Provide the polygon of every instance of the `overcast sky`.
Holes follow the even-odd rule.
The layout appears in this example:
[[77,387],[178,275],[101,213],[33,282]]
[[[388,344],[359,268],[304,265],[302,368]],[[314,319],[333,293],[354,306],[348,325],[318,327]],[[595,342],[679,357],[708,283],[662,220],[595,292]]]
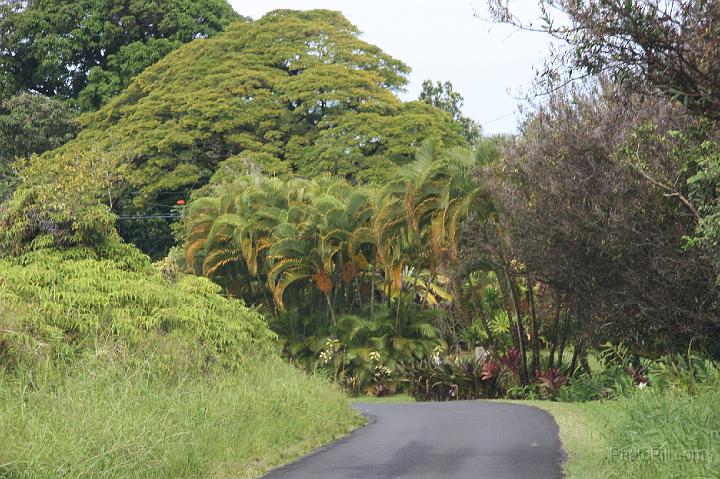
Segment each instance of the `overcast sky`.
[[[386,52],[408,64],[412,69],[407,93],[402,95],[403,99],[417,99],[423,79],[450,81],[465,98],[464,114],[483,124],[485,134],[516,132],[518,98],[530,85],[534,74],[533,70],[547,54],[549,40],[542,34],[515,31],[505,26],[496,25],[473,17],[476,10],[480,16],[487,17],[484,0],[229,0],[234,8],[241,14],[257,19],[272,10],[280,8],[303,9],[321,8],[339,10],[363,32],[363,39],[382,48]],[[537,2],[532,0],[511,0],[513,11],[524,19],[537,18]]]

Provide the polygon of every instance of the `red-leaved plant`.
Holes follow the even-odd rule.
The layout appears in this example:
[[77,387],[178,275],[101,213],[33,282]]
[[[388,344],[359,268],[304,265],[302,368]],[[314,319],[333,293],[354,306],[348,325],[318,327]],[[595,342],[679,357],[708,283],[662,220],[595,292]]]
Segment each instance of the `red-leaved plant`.
[[539,370],[534,371],[537,378],[541,393],[546,398],[555,401],[560,388],[567,383],[568,378],[562,375],[559,368],[549,368],[543,372]]
[[512,373],[513,381],[517,384],[519,384],[520,358],[520,353],[518,349],[513,347],[506,351],[505,355],[499,358],[500,362]]
[[483,369],[481,374],[481,378],[483,381],[487,381],[497,376],[500,370],[500,363],[493,359],[488,359],[483,366]]

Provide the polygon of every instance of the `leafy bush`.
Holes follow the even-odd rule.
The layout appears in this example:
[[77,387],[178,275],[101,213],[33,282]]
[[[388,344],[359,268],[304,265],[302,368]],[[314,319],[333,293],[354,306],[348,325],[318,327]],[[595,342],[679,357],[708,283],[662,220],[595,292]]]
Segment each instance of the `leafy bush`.
[[251,352],[261,355],[272,351],[274,336],[261,316],[247,308],[238,300],[226,299],[219,295],[220,288],[206,279],[182,275],[173,283],[168,282],[146,257],[130,246],[118,244],[103,257],[93,250],[77,248],[65,250],[43,249],[15,258],[0,259],[0,306],[6,312],[0,318],[0,364],[10,368],[24,362],[38,363],[44,359],[71,358],[103,338],[108,338],[123,348],[135,351],[173,341],[187,346],[185,355],[169,351],[169,362],[182,358],[200,365],[219,363],[229,365]]
[[498,377],[483,378],[483,365],[473,357],[461,356],[456,356],[452,358],[435,358],[431,360],[425,360],[406,365],[401,365],[398,372],[405,391],[418,401],[443,401],[463,399],[473,399],[495,397]]
[[688,353],[687,357],[677,354],[663,357],[651,363],[648,368],[649,372],[650,384],[655,387],[663,389],[679,390],[691,395],[695,393],[706,384],[720,383],[720,369],[717,362],[695,353]]
[[429,358],[433,352],[446,347],[433,323],[434,310],[422,310],[419,306],[404,302],[399,308],[388,309],[385,305],[377,306],[371,318],[367,310],[361,315],[344,314],[338,317],[335,325],[324,315],[307,316],[291,312],[270,319],[271,326],[280,336],[280,341],[286,354],[309,370],[323,371],[353,395],[363,394],[382,395],[397,391],[399,385],[397,371],[400,364]]
[[611,399],[619,397],[630,391],[641,382],[646,386],[647,380],[641,373],[641,366],[638,359],[630,354],[627,347],[620,345],[614,345],[608,342],[599,353],[600,369],[596,371],[568,371],[570,377],[566,386],[559,390],[557,396],[558,400],[566,402],[581,402],[604,399]]
[[427,401],[508,397],[513,398],[536,398],[538,394],[538,386],[533,384],[521,385],[519,371],[520,361],[519,352],[514,348],[510,348],[503,354],[486,353],[479,358],[474,355],[459,353],[441,356],[440,351],[436,351],[431,360],[420,361],[401,365],[398,372],[405,391],[420,401]]

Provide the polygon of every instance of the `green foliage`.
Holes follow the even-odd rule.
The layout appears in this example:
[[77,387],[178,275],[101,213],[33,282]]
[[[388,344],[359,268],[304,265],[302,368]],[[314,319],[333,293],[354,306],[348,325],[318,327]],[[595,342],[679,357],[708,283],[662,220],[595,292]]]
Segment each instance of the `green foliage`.
[[[473,204],[483,205],[481,196],[472,188],[468,173],[475,157],[465,149],[438,151],[426,146],[413,163],[396,169],[395,179],[383,188],[351,186],[346,180],[324,176],[313,180],[292,179],[288,181],[255,174],[240,176],[222,169],[204,191],[207,195],[189,203],[184,221],[186,227],[185,262],[189,269],[222,285],[226,292],[278,314],[270,321],[283,340],[285,353],[310,369],[315,368],[322,352],[321,366],[353,393],[368,392],[383,394],[396,388],[396,365],[426,358],[440,343],[437,326],[453,299],[448,278],[442,271],[447,263],[456,257],[458,222]],[[369,360],[371,351],[380,355],[374,362]],[[331,347],[326,347],[327,341],[338,341]]]
[[27,362],[34,363],[43,359],[72,358],[101,338],[110,338],[129,350],[141,349],[154,341],[164,343],[174,338],[189,345],[188,356],[195,358],[197,364],[217,363],[231,366],[249,352],[257,355],[271,352],[274,337],[260,315],[248,309],[239,301],[221,297],[217,286],[202,278],[180,275],[174,283],[169,283],[146,257],[130,246],[117,245],[100,256],[95,250],[76,248],[63,250],[43,249],[17,257],[2,260],[0,268],[0,305],[14,314],[2,314],[0,338],[0,364],[11,368]]
[[337,324],[331,324],[322,316],[302,316],[295,312],[286,313],[270,319],[271,328],[279,334],[285,353],[293,360],[310,370],[323,370],[352,395],[365,394],[379,396],[396,392],[399,388],[397,371],[401,364],[422,360],[431,356],[433,352],[447,347],[432,323],[439,312],[431,310],[422,310],[415,304],[402,304],[399,309],[378,306],[371,317],[366,309],[361,315],[347,314],[337,317]]
[[63,102],[36,94],[23,93],[3,101],[0,105],[0,162],[9,163],[18,158],[28,157],[33,154],[39,154],[58,147],[74,137],[79,129],[73,110]]
[[90,111],[99,109],[113,97],[128,86],[132,78],[139,74],[148,67],[156,63],[165,56],[182,45],[182,41],[163,38],[151,38],[145,41],[137,41],[123,46],[114,54],[109,57],[105,68],[98,66],[93,67],[88,73],[87,84],[78,94],[77,103],[80,111]]
[[12,163],[18,158],[23,158],[35,154],[39,154],[58,147],[74,137],[79,129],[74,113],[67,105],[59,101],[35,94],[23,93],[0,102],[0,202],[7,198],[15,188],[18,178],[12,167]]
[[708,384],[720,384],[720,370],[717,363],[696,353],[689,353],[685,355],[675,355],[663,357],[651,363],[648,368],[648,375],[651,383],[655,388],[672,390],[691,395],[696,394]]
[[110,156],[93,147],[63,161],[48,164],[36,155],[22,162],[19,171],[21,183],[11,199],[0,207],[0,248],[6,253],[18,255],[41,246],[55,245],[64,247],[78,245],[90,247],[99,247],[108,242],[116,241],[117,235],[114,226],[114,215],[110,212],[113,198],[112,188],[122,176],[123,167],[119,164],[117,156]]
[[[6,98],[22,91],[34,91],[45,95],[76,98],[90,82],[90,89],[80,103],[86,108],[96,107],[126,85],[133,76],[149,65],[151,61],[181,43],[187,43],[198,37],[208,37],[222,30],[227,24],[240,18],[225,0],[175,0],[156,2],[143,2],[131,0],[35,0],[31,1],[9,0],[0,3],[0,29],[3,33],[0,44],[0,98]],[[152,40],[168,40],[161,46]]]
[[[349,178],[354,182],[389,180],[396,165],[410,163],[418,147],[425,141],[451,146],[465,143],[460,128],[447,113],[420,102],[403,103],[393,94],[403,88],[408,67],[375,47],[360,40],[358,30],[338,13],[327,11],[292,12],[283,10],[271,13],[252,23],[235,23],[223,33],[185,45],[138,75],[130,86],[98,112],[87,114],[80,118],[85,128],[75,140],[41,157],[45,165],[67,162],[95,146],[127,167],[121,183],[114,188],[114,210],[124,215],[149,214],[166,215],[178,199],[187,198],[187,192],[205,184],[215,172],[241,169],[250,163],[265,172],[284,178],[294,175],[313,177],[325,172]],[[132,242],[145,236],[142,222],[136,225],[124,223],[123,236]],[[161,243],[163,255],[172,239],[166,237]],[[127,52],[128,57],[145,56],[144,52]]]
[[[614,345],[608,342],[600,353],[600,369],[595,371],[566,371],[571,377],[567,385],[560,390],[557,396],[558,400],[568,402],[581,402],[608,399],[615,399],[631,393],[639,386],[644,388],[648,382],[647,378],[638,373],[646,368],[639,364],[639,359],[629,353],[628,348],[622,345]],[[637,371],[638,375],[631,374]],[[646,365],[650,362],[645,360]]]
[[443,83],[438,80],[434,85],[429,79],[422,82],[422,88],[419,98],[422,101],[438,108],[451,114],[454,120],[462,126],[467,140],[469,144],[474,146],[480,144],[482,139],[482,131],[480,125],[472,119],[463,116],[462,111],[464,100],[463,96],[459,93],[455,91],[451,82],[447,81]]
[[[295,459],[344,435],[362,422],[350,406],[346,395],[317,376],[311,377],[277,357],[245,358],[235,370],[181,371],[191,347],[175,338],[161,350],[150,350],[140,359],[126,354],[122,346],[112,342],[99,342],[73,366],[49,365],[10,374],[0,369],[0,417],[4,438],[0,443],[0,476],[27,479],[78,477],[109,478],[182,478],[235,477],[246,479],[261,477],[265,472]],[[168,370],[158,369],[156,356],[167,355]]]

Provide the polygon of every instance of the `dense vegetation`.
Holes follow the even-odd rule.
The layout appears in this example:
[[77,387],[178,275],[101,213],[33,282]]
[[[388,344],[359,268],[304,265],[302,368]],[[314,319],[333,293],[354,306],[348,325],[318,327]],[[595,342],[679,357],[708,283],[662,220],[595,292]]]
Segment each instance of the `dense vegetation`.
[[[373,350],[390,366],[428,356],[440,343],[440,334],[422,310],[450,302],[448,278],[439,271],[442,264],[456,258],[458,220],[476,201],[469,173],[475,158],[468,149],[445,150],[442,154],[426,146],[414,162],[397,170],[396,178],[382,187],[352,187],[346,180],[329,177],[314,180],[294,179],[288,181],[256,175],[230,176],[221,171],[206,196],[193,202],[187,210],[185,262],[189,268],[223,285],[227,293],[280,314],[274,326],[284,333],[287,348],[294,356],[319,353],[334,336],[355,340],[335,347],[348,348],[353,342],[359,349],[344,350],[343,358],[369,364]],[[349,382],[357,383],[356,370],[348,364],[338,364]],[[365,380],[372,380],[372,374],[365,374]]]
[[463,129],[449,114],[422,102],[401,103],[394,94],[406,83],[407,66],[358,38],[359,31],[337,13],[327,11],[299,12],[277,11],[253,23],[234,23],[224,33],[185,45],[142,73],[127,89],[101,110],[80,118],[85,127],[76,140],[35,160],[40,168],[48,168],[50,164],[71,162],[94,147],[122,167],[122,179],[114,187],[113,211],[125,216],[157,216],[153,218],[123,218],[119,225],[123,236],[154,256],[165,254],[172,240],[166,216],[172,217],[170,208],[192,190],[205,184],[216,171],[226,170],[243,172],[252,166],[266,173],[286,177],[292,174],[312,176],[325,172],[344,177],[353,182],[386,180],[396,165],[412,161],[416,148],[426,141],[448,146],[464,144]]
[[4,32],[0,40],[0,99],[5,99],[19,93],[29,91],[51,97],[57,96],[64,99],[77,99],[81,109],[95,109],[128,85],[133,77],[174,49],[199,37],[213,36],[228,24],[241,18],[225,0],[176,0],[157,2],[74,0],[5,0],[0,5],[0,31]]
[[339,391],[332,391],[324,381],[310,377],[279,359],[274,344],[275,338],[260,315],[239,302],[218,295],[218,287],[205,279],[184,275],[165,264],[152,265],[149,259],[130,246],[109,242],[104,248],[55,250],[45,249],[0,261],[0,398],[0,420],[10,441],[2,441],[0,475],[14,477],[101,477],[203,477],[241,472],[240,477],[253,477],[280,463],[347,432],[358,423]]

